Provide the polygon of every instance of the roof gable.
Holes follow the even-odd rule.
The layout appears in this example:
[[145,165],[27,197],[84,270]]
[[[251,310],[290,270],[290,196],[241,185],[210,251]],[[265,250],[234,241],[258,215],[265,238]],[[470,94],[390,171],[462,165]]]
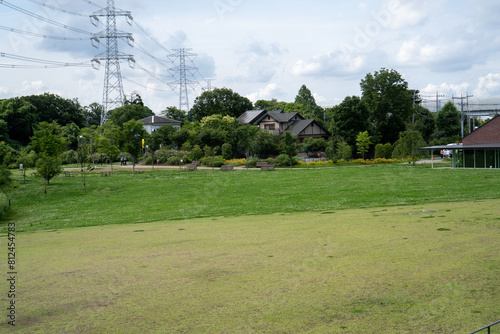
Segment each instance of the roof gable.
[[303,120],[298,120],[293,122],[285,131],[289,131],[294,135],[298,135],[304,131],[308,127],[312,125],[316,126],[322,129],[325,133],[326,134],[330,136],[331,135],[329,131],[320,124],[314,120],[308,119],[301,119]]
[[497,116],[474,131],[462,139],[463,146],[469,145],[488,144],[496,143],[500,143],[500,116]]

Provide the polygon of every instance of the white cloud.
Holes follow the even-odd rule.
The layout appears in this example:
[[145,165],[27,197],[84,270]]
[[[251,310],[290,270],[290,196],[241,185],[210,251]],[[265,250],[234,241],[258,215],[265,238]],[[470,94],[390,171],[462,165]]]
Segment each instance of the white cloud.
[[444,94],[446,98],[451,99],[452,96],[460,96],[460,94],[465,94],[469,89],[469,83],[463,82],[459,84],[442,83],[437,85],[435,84],[429,84],[424,88],[419,91],[425,95],[430,95],[432,96],[438,92],[440,95]]
[[246,96],[250,101],[254,102],[258,100],[264,99],[265,100],[269,100],[276,97],[280,92],[277,84],[275,83],[270,83],[263,88],[261,89],[257,92],[252,93]]
[[443,72],[469,69],[475,64],[483,60],[485,56],[476,51],[477,48],[475,40],[455,39],[438,39],[430,41],[420,36],[403,42],[396,56],[396,60],[400,65],[407,66],[427,67],[436,72]]
[[282,49],[278,43],[266,43],[254,41],[241,48],[238,52],[241,56],[238,63],[240,75],[239,76],[235,76],[230,80],[235,81],[258,82],[256,83],[270,82],[276,74],[280,71],[281,65],[281,56],[287,53],[287,49]]
[[500,73],[490,73],[483,77],[479,78],[478,86],[474,91],[474,97],[496,97],[500,96]]
[[[410,1],[396,0],[392,0],[387,2],[382,8],[386,13],[390,13],[389,22],[389,26],[394,29],[400,29],[406,27],[419,25],[423,23],[428,17],[430,12],[428,8],[425,1]],[[440,1],[433,1],[434,4]]]
[[24,81],[22,84],[22,90],[23,94],[27,95],[34,94],[40,94],[46,92],[50,90],[49,86],[47,84],[40,80],[36,81]]
[[364,55],[348,55],[339,51],[335,52],[330,52],[327,54],[318,55],[309,60],[305,61],[301,59],[296,62],[291,69],[290,73],[295,76],[344,76],[362,72],[366,62]]

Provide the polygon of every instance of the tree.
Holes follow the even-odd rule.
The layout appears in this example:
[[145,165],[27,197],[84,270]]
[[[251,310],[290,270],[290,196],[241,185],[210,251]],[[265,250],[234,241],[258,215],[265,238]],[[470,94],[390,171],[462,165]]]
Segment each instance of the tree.
[[394,146],[393,157],[400,159],[410,156],[414,166],[416,158],[420,156],[421,151],[418,149],[427,145],[419,131],[415,130],[413,126],[408,126],[407,131],[401,132],[398,140]]
[[183,122],[187,120],[187,112],[178,108],[174,106],[170,106],[165,109],[160,113],[161,115],[171,119]]
[[108,119],[113,122],[117,125],[121,127],[127,122],[131,120],[136,121],[154,115],[154,113],[148,108],[144,106],[140,103],[132,103],[113,109],[110,113]]
[[318,106],[317,105],[314,97],[311,92],[306,86],[307,85],[302,85],[300,88],[298,93],[295,99],[295,103],[304,106],[307,110],[311,110]]
[[461,128],[460,119],[460,114],[458,110],[453,103],[449,100],[444,106],[437,115],[436,122],[436,137],[450,137],[460,135]]
[[[319,123],[323,125],[325,116],[324,109],[317,105],[314,97],[310,90],[304,85],[302,85],[295,99],[293,106],[294,110],[286,112],[291,112],[295,111],[299,113],[306,118],[315,120]],[[293,105],[287,105],[287,110]]]
[[429,142],[434,131],[436,126],[435,123],[435,119],[434,115],[430,110],[419,105],[415,106],[415,130],[419,131],[426,142]]
[[7,184],[11,181],[11,171],[7,168],[7,164],[9,160],[10,155],[13,149],[3,141],[0,141],[0,185]]
[[356,143],[356,138],[359,133],[370,129],[370,125],[369,121],[370,113],[366,103],[356,96],[346,97],[341,104],[332,108],[332,121],[329,129],[333,137],[337,139],[343,138],[350,146],[354,146]]
[[90,104],[90,105],[83,108],[85,110],[83,111],[85,118],[85,123],[87,127],[95,126],[99,126],[101,122],[101,118],[103,110],[103,105],[96,102],[94,102]]
[[135,176],[135,162],[141,153],[142,147],[142,140],[147,134],[142,123],[134,120],[131,120],[123,124],[122,134],[123,142],[123,150],[131,155],[133,160],[133,173]]
[[362,99],[368,105],[370,112],[370,120],[374,127],[374,139],[376,143],[387,142],[395,142],[398,138],[399,133],[405,130],[406,123],[410,122],[413,108],[412,94],[408,89],[408,84],[397,71],[383,68],[378,72],[370,73],[361,81]]
[[30,138],[33,134],[33,126],[39,122],[37,108],[32,104],[19,98],[14,99],[0,101],[0,118],[7,124],[7,134],[9,138],[15,146],[25,146],[29,144]]
[[237,129],[238,147],[244,152],[246,159],[246,167],[248,170],[248,161],[252,150],[256,150],[256,143],[255,139],[260,131],[257,127],[247,124],[245,124]]
[[36,108],[38,120],[41,121],[50,122],[55,121],[62,126],[73,123],[80,127],[85,126],[85,110],[79,103],[77,99],[66,99],[54,94],[45,93],[41,95],[34,95],[22,97],[21,99],[30,103]]
[[297,155],[298,151],[297,150],[297,137],[293,135],[292,135],[290,131],[285,131],[282,136],[281,139],[281,153],[286,155],[289,157],[290,161],[290,166],[292,169],[293,163],[293,157]]
[[231,116],[236,118],[243,114],[246,111],[253,109],[253,105],[247,98],[242,96],[228,88],[218,88],[213,90],[204,92],[194,100],[194,104],[189,113],[189,117],[193,120],[200,120],[204,117],[216,114]]
[[340,139],[337,143],[337,155],[343,160],[347,161],[351,159],[352,155],[352,149],[350,145],[342,139]]
[[36,153],[41,154],[46,154],[47,156],[56,157],[60,155],[65,149],[67,141],[63,136],[60,125],[55,121],[51,123],[43,122],[39,123],[38,127],[31,138],[30,146]]
[[365,159],[365,155],[368,151],[371,144],[370,138],[371,138],[367,130],[363,132],[359,132],[359,133],[356,139],[356,146],[358,150],[359,151],[356,153],[362,154],[363,161]]
[[49,184],[50,179],[62,172],[61,161],[57,156],[52,156],[45,153],[42,153],[37,161],[36,165],[37,175],[43,178],[46,182],[44,192],[46,195],[46,188]]
[[66,139],[63,137],[60,125],[55,121],[51,123],[43,122],[39,124],[38,128],[34,133],[31,139],[30,147],[39,155],[36,165],[37,175],[46,181],[44,192],[46,195],[46,188],[49,184],[50,179],[62,172],[61,161],[59,158],[60,154],[64,151],[67,143]]
[[264,100],[260,99],[262,100],[257,100],[254,104],[254,108],[258,110],[264,110],[264,109],[269,111],[272,110],[285,110],[287,103],[288,102],[278,102],[277,99],[268,100]]
[[307,138],[302,142],[303,146],[303,151],[306,152],[316,152],[325,151],[326,148],[328,144],[325,138]]

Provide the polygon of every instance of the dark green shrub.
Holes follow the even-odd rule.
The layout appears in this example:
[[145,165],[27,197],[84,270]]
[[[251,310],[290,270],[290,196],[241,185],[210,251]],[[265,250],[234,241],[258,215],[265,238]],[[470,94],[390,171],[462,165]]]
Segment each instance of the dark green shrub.
[[203,156],[203,151],[200,147],[199,145],[195,145],[190,152],[190,157],[192,161],[199,161]]
[[224,160],[219,156],[214,156],[212,160],[212,157],[205,157],[201,159],[201,163],[206,166],[211,167],[219,167],[223,165],[224,165]]
[[375,154],[374,158],[376,159],[381,158],[385,158],[385,149],[384,145],[379,143],[375,147]]
[[4,193],[0,193],[0,217],[2,216],[4,212],[8,207],[8,199],[6,195]]
[[168,158],[167,163],[169,165],[177,166],[181,164],[180,163],[181,158],[178,156],[170,156],[172,157]]
[[222,155],[223,159],[228,160],[232,158],[232,148],[231,144],[227,143],[224,143],[222,146]]
[[[290,163],[290,158],[289,156],[285,154],[282,154],[275,158],[276,162],[276,165],[283,167],[287,167],[290,166],[291,162]],[[298,164],[298,160],[300,160],[293,157],[292,158],[292,165],[294,165]]]
[[253,157],[249,157],[248,162],[248,167],[256,167],[256,163],[260,160],[259,159],[258,157],[251,156]]
[[65,164],[73,164],[77,162],[77,155],[75,151],[71,150],[67,151],[65,151],[62,155],[62,163]]
[[10,183],[11,179],[11,174],[12,174],[5,164],[1,165],[0,166],[0,185],[4,185]]

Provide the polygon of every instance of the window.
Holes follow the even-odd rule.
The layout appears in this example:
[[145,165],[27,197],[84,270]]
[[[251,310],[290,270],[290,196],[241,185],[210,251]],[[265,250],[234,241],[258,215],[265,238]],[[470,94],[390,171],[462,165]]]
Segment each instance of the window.
[[275,130],[275,124],[273,123],[269,123],[271,124],[264,124],[264,129],[267,130]]

